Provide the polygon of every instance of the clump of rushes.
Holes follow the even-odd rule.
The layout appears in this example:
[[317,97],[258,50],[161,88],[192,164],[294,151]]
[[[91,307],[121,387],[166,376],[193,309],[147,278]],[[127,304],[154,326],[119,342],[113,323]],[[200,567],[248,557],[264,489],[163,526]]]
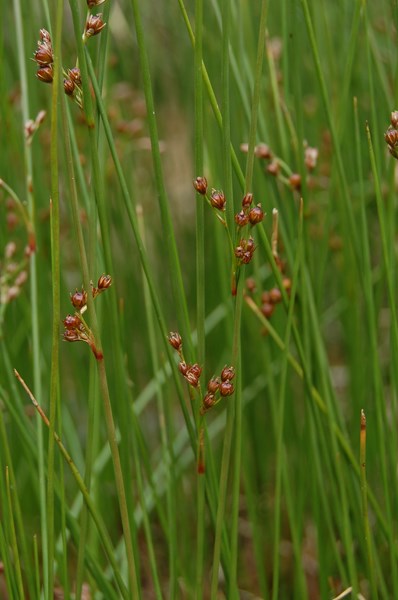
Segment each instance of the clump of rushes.
[[[293,190],[300,192],[302,184],[301,175],[293,171],[280,157],[276,156],[268,145],[261,143],[255,147],[254,152],[255,156],[260,159],[266,161],[265,168],[265,172],[269,175],[276,178],[283,184]],[[304,141],[304,164],[307,170],[307,180],[316,168],[319,153],[317,148],[310,146]],[[248,143],[242,143],[240,147],[241,151],[247,153],[248,151]]]
[[247,226],[253,227],[259,223],[264,219],[264,212],[262,209],[261,204],[253,205],[253,195],[250,191],[244,196],[241,202],[241,209],[234,217],[236,228],[234,232],[230,231],[226,220],[221,214],[225,212],[227,200],[223,191],[212,188],[210,196],[208,193],[208,184],[206,178],[202,176],[198,176],[192,183],[196,191],[205,198],[210,207],[215,211],[216,216],[226,229],[229,239],[232,257],[232,294],[236,295],[237,283],[239,275],[239,270],[242,265],[250,263],[256,247],[253,238],[250,236],[246,238],[242,236],[242,229]]
[[[85,321],[82,315],[87,309],[87,293],[82,287],[81,291],[76,290],[70,297],[71,302],[75,310],[75,314],[68,314],[63,321],[65,330],[63,336],[63,341],[73,342],[82,341],[88,344],[97,360],[101,360],[104,356],[97,348],[93,333]],[[112,283],[112,279],[110,275],[101,275],[98,280],[97,287],[92,286],[92,295],[94,299],[101,293],[110,287]]]
[[398,159],[398,111],[392,111],[390,119],[390,125],[384,135],[385,140],[387,144],[389,152],[394,158]]

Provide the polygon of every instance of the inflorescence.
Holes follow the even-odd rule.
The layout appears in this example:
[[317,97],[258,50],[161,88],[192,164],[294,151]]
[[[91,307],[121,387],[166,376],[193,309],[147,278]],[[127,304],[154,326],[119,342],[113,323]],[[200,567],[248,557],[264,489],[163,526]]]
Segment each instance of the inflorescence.
[[[89,345],[98,361],[103,358],[102,352],[98,349],[92,332],[85,321],[82,315],[87,309],[87,304],[88,294],[82,287],[81,291],[76,290],[73,294],[70,294],[71,303],[75,309],[75,313],[67,315],[63,321],[65,329],[63,336],[64,341],[72,342],[81,341],[85,342]],[[92,284],[92,297],[95,298],[110,287],[112,283],[112,277],[104,274],[99,277],[96,288]]]
[[[53,83],[54,73],[53,67],[54,59],[51,37],[47,30],[41,29],[38,44],[38,48],[34,54],[34,60],[38,66],[37,76],[39,80],[45,83]],[[77,65],[71,69],[63,70],[64,79],[63,84],[65,94],[76,102],[79,107],[83,109],[83,96],[80,70]],[[84,44],[92,37],[97,35],[103,30],[106,25],[102,18],[102,13],[94,14],[89,13],[85,22],[82,38]],[[102,4],[106,0],[87,0],[88,9],[90,10]]]
[[176,332],[171,332],[168,337],[169,344],[178,352],[180,360],[178,366],[180,372],[190,386],[200,392],[201,404],[199,410],[202,416],[209,410],[219,403],[221,399],[230,396],[234,393],[234,387],[232,381],[235,376],[235,369],[231,366],[225,366],[222,370],[219,376],[214,376],[208,381],[206,394],[203,397],[200,385],[200,377],[202,373],[202,368],[196,363],[190,364],[185,361],[182,348],[182,340],[180,334]]
[[227,201],[223,191],[212,188],[211,194],[208,194],[208,186],[206,178],[202,176],[198,176],[193,182],[193,186],[198,193],[204,197],[211,208],[216,211],[216,216],[226,229],[229,237],[232,250],[233,271],[232,294],[236,295],[236,285],[239,273],[239,268],[251,262],[256,246],[252,236],[244,237],[242,235],[243,229],[247,226],[252,228],[262,221],[265,215],[260,203],[253,205],[253,193],[247,193],[243,198],[241,202],[241,210],[235,214],[234,220],[236,225],[236,229],[233,235],[229,230],[227,222],[221,214],[225,212]]

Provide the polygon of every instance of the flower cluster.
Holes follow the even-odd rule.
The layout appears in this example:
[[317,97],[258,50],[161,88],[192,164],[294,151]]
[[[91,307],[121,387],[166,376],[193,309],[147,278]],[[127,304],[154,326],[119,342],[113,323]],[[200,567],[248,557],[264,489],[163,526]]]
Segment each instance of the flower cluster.
[[[265,171],[276,178],[291,189],[300,192],[302,184],[302,179],[300,174],[292,171],[284,161],[273,153],[271,149],[267,144],[261,143],[255,147],[254,152],[255,156],[260,159],[266,161]],[[307,142],[304,142],[304,164],[307,170],[308,174],[312,173],[316,167],[319,153],[317,148],[308,146]],[[248,153],[248,143],[243,143],[240,148],[242,152]]]
[[[71,302],[75,310],[75,314],[68,314],[63,321],[65,330],[63,336],[64,341],[72,342],[81,341],[85,342],[89,345],[98,361],[103,358],[102,352],[97,349],[96,343],[92,332],[85,321],[82,315],[87,309],[87,302],[88,296],[86,291],[82,287],[81,291],[76,290],[70,297]],[[101,275],[98,280],[97,287],[92,286],[92,295],[94,299],[101,293],[110,287],[112,283],[112,279],[110,275]]]
[[[40,39],[38,42],[38,48],[34,54],[34,59],[38,65],[37,77],[42,81],[46,83],[52,83],[54,75],[53,68],[54,57],[53,52],[50,34],[44,29],[40,29]],[[83,108],[83,97],[81,85],[81,76],[79,68],[76,65],[73,69],[63,70],[64,79],[63,84],[65,94],[76,102],[80,108]],[[84,24],[83,41],[85,44],[89,38],[99,34],[105,26],[101,13],[93,15],[89,13]],[[106,0],[87,0],[87,5],[90,10],[95,7],[103,3]]]
[[231,396],[234,392],[234,388],[231,382],[235,375],[234,367],[230,366],[225,366],[222,371],[219,377],[212,377],[207,385],[207,391],[203,399],[200,387],[200,377],[202,373],[202,369],[197,363],[191,364],[186,363],[183,355],[181,335],[177,332],[171,332],[168,337],[169,344],[178,352],[180,360],[178,367],[180,372],[191,387],[199,390],[201,399],[200,414],[204,415],[208,410],[214,406],[224,397]]
[[233,367],[226,365],[222,370],[220,376],[211,378],[207,385],[207,392],[203,399],[202,405],[199,412],[203,415],[220,401],[224,397],[231,396],[234,392],[234,388],[232,380],[235,376],[235,371]]
[[230,243],[232,254],[232,295],[236,294],[239,269],[242,265],[248,264],[251,260],[256,247],[253,239],[251,236],[247,239],[242,237],[242,231],[245,226],[253,227],[261,222],[264,218],[264,212],[260,203],[253,205],[253,194],[250,192],[246,193],[241,202],[241,210],[235,214],[234,220],[236,225],[235,232],[230,232],[227,221],[220,213],[225,212],[227,200],[223,191],[212,188],[210,196],[208,194],[208,184],[206,178],[202,176],[198,176],[193,182],[193,185],[198,194],[204,196],[209,205],[216,211],[216,215],[219,221],[223,224],[227,231]]
[[243,264],[249,264],[252,258],[255,248],[254,240],[251,236],[248,240],[241,239],[238,245],[234,250],[234,252],[237,262],[238,267]]
[[248,224],[254,226],[262,221],[264,217],[264,213],[261,207],[261,204],[257,204],[256,206],[252,207],[253,199],[253,193],[247,193],[244,197],[242,201],[242,210],[235,215],[235,222],[239,229]]
[[53,66],[54,58],[51,39],[49,32],[45,29],[41,29],[39,34],[40,38],[38,42],[38,47],[34,54],[34,60],[38,66],[38,70],[36,74],[39,80],[45,83],[52,83],[53,79]]
[[65,94],[76,102],[81,109],[83,106],[83,95],[81,85],[81,75],[80,70],[77,66],[73,68],[68,70],[65,77],[63,81],[63,85]]
[[389,152],[394,158],[398,159],[398,111],[392,111],[390,119],[391,124],[385,133],[384,137],[388,147]]

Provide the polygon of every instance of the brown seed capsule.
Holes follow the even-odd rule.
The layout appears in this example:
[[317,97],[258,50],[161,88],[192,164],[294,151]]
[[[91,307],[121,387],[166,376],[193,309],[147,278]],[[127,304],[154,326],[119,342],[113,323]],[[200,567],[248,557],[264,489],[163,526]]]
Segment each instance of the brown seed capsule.
[[77,289],[76,291],[73,295],[71,294],[70,296],[72,304],[75,308],[80,309],[87,304],[87,292],[83,290],[80,293]]
[[296,173],[294,173],[289,177],[289,181],[290,185],[293,189],[300,190],[301,188],[301,178],[300,174]]
[[260,309],[262,313],[267,319],[271,317],[274,311],[274,309],[275,305],[270,303],[271,302],[265,302],[261,305],[261,309]]
[[258,205],[252,208],[249,213],[249,218],[251,225],[255,225],[262,221],[264,217],[264,213],[261,207],[261,204],[258,204]]
[[245,213],[242,209],[240,212],[235,215],[235,223],[236,223],[238,227],[244,227],[249,221],[249,216],[245,214]]
[[185,376],[187,372],[189,369],[189,365],[188,365],[183,361],[182,361],[178,364],[178,368],[181,373]]
[[194,363],[189,370],[193,373],[194,373],[197,378],[199,378],[201,374],[202,370],[202,368],[196,363]]
[[199,380],[198,376],[190,369],[188,369],[188,370],[184,376],[187,381],[191,386],[196,387],[198,386]]
[[234,367],[226,365],[223,369],[221,373],[221,379],[223,382],[232,380],[235,376],[235,371]]
[[87,0],[87,5],[89,9],[91,9],[95,7],[100,5],[106,1],[104,0]]
[[269,296],[271,303],[275,304],[279,303],[282,299],[282,295],[280,289],[278,288],[272,288],[269,293]]
[[54,60],[52,48],[51,44],[45,43],[41,43],[38,48],[34,54],[34,59],[39,66],[46,66],[51,64]]
[[219,388],[220,384],[220,379],[215,377],[213,377],[213,378],[209,380],[207,387],[208,392],[212,394],[215,394]]
[[36,74],[37,78],[41,81],[45,83],[52,83],[53,79],[53,70],[52,65],[47,65],[49,66],[44,66],[39,68]]
[[89,15],[86,22],[85,29],[85,37],[88,38],[99,34],[105,26],[107,24],[103,22],[101,13],[100,13],[96,15]]
[[78,341],[82,340],[81,339],[78,332],[74,329],[66,329],[63,334],[63,337],[64,341],[73,342]]
[[82,85],[81,84],[81,73],[79,68],[77,67],[71,68],[73,69],[68,70],[68,75],[71,80],[78,86]]
[[75,86],[74,82],[70,79],[64,79],[63,84],[65,94],[69,96],[73,96]]
[[387,144],[392,147],[396,146],[398,143],[398,132],[397,130],[390,127],[385,133],[384,137]]
[[218,191],[213,188],[212,191],[210,199],[211,205],[218,210],[223,211],[225,210],[226,200],[223,192],[222,191]]
[[265,159],[269,159],[272,158],[272,153],[268,145],[264,144],[260,144],[255,147],[254,152],[255,156],[259,158]]
[[206,178],[201,176],[199,176],[193,181],[193,185],[195,189],[199,194],[204,195],[206,194],[208,184]]
[[278,161],[274,160],[269,164],[267,165],[266,170],[269,174],[273,176],[277,176],[280,170],[280,165]]
[[210,393],[208,393],[204,396],[203,401],[203,406],[205,409],[206,410],[210,409],[215,403],[216,400],[214,394]]
[[224,381],[220,384],[219,392],[220,390],[220,395],[224,397],[231,395],[234,393],[234,387],[232,383],[228,380]]
[[250,236],[246,243],[246,251],[253,253],[255,249],[254,239],[251,237]]
[[254,279],[252,278],[247,278],[246,281],[246,288],[249,293],[254,293],[256,290],[256,283]]
[[398,126],[398,111],[393,111],[390,118],[391,124],[394,128],[397,128]]
[[269,291],[266,290],[262,292],[261,297],[261,302],[264,303],[269,303],[270,301],[270,295]]
[[51,37],[49,33],[46,29],[42,28],[39,32],[40,40],[49,44],[51,44]]
[[182,339],[179,333],[177,332],[170,332],[168,338],[168,340],[171,346],[178,352],[180,352],[182,348]]
[[236,257],[236,258],[240,259],[242,258],[244,253],[244,249],[241,244],[234,249],[234,253]]
[[243,264],[248,264],[251,262],[253,255],[254,254],[250,251],[245,251],[241,260]]
[[64,327],[67,329],[78,329],[82,326],[82,322],[80,318],[76,315],[74,315],[68,314],[63,321]]
[[242,208],[246,208],[250,207],[253,201],[253,194],[250,192],[248,192],[244,197],[242,200]]
[[112,277],[109,275],[102,274],[99,278],[97,284],[99,290],[103,290],[107,289],[111,286],[112,282]]

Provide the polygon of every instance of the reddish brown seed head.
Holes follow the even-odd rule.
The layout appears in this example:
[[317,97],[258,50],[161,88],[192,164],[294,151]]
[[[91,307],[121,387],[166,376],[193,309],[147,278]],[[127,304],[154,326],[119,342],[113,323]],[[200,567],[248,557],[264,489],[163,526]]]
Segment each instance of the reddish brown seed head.
[[45,83],[52,83],[53,79],[53,70],[52,65],[46,65],[48,66],[43,66],[39,68],[36,74],[37,78],[41,81]]
[[232,380],[235,376],[235,370],[233,366],[228,366],[226,365],[223,369],[221,373],[221,378],[222,382]]
[[39,34],[41,42],[45,42],[49,44],[51,44],[51,37],[49,33],[46,29],[42,28],[41,30],[40,28]]
[[220,384],[219,392],[220,390],[220,395],[224,397],[231,395],[234,393],[234,387],[232,383],[228,380],[224,381]]
[[80,309],[87,304],[87,293],[83,288],[81,292],[77,291],[73,294],[70,295],[72,304],[75,308]]
[[275,305],[269,302],[265,302],[261,305],[261,309],[260,309],[263,315],[268,319],[271,317],[274,311],[274,309]]
[[282,282],[284,288],[289,295],[291,291],[291,289],[292,283],[290,278],[285,277]]
[[256,290],[256,281],[252,278],[247,278],[246,281],[246,288],[249,293],[254,293]]
[[301,188],[301,178],[300,174],[296,173],[292,173],[294,174],[290,175],[289,180],[290,185],[293,189],[300,190]]
[[226,200],[223,192],[218,190],[212,189],[212,191],[210,199],[211,205],[218,210],[223,211],[225,210]]
[[195,374],[195,376],[199,378],[202,372],[202,368],[196,363],[195,363],[191,366],[190,371]]
[[242,200],[242,207],[243,209],[248,208],[250,207],[253,201],[253,194],[250,192],[248,192],[244,197]]
[[209,380],[207,387],[208,392],[212,394],[215,394],[219,388],[220,384],[220,380],[218,377],[214,377]]
[[74,315],[68,314],[63,321],[64,327],[67,329],[74,329],[79,328],[82,326],[82,322],[80,318],[76,315]]
[[112,284],[112,277],[109,275],[104,274],[99,277],[97,284],[98,289],[100,290],[104,290],[109,288]]
[[398,126],[398,111],[393,111],[391,114],[390,120],[392,127],[397,128]]
[[244,227],[249,221],[249,216],[243,211],[245,210],[241,210],[240,212],[235,215],[235,223],[236,223],[238,227]]
[[107,24],[103,22],[101,13],[100,13],[96,15],[89,15],[86,22],[85,29],[85,37],[88,38],[99,34],[105,26]]
[[63,340],[66,341],[71,342],[80,341],[81,339],[78,332],[74,329],[66,329],[63,334]]
[[384,137],[387,144],[392,147],[396,146],[398,143],[398,132],[397,130],[390,127],[385,133]]
[[204,406],[206,410],[210,409],[215,403],[216,400],[214,394],[212,393],[208,393],[204,396],[203,401],[203,406]]
[[253,207],[248,214],[251,225],[255,225],[259,223],[263,220],[264,216],[264,213],[261,207],[261,204],[257,204],[257,206]]
[[270,290],[269,293],[270,302],[274,304],[275,304],[279,303],[282,299],[282,294],[280,290],[280,289],[275,287]]
[[63,81],[63,85],[65,94],[69,96],[73,96],[75,86],[74,82],[70,79],[64,79]]
[[80,86],[81,84],[81,73],[79,68],[77,67],[75,67],[67,71],[69,72],[68,73],[69,77],[76,85]]
[[171,346],[178,352],[180,352],[182,348],[182,339],[179,333],[177,332],[170,332],[168,338],[168,340]]
[[195,189],[199,194],[204,195],[206,194],[208,184],[206,178],[202,176],[199,176],[193,181],[193,185]]
[[45,43],[41,43],[38,48],[34,54],[34,59],[39,66],[47,66],[53,63],[54,58],[51,44]]
[[189,369],[189,365],[186,364],[185,361],[181,361],[178,365],[178,368],[181,373],[185,376],[187,372]]
[[272,154],[271,150],[268,145],[264,144],[260,144],[255,147],[254,153],[256,157],[264,159],[268,159],[272,158]]
[[277,176],[280,170],[280,165],[278,161],[274,160],[269,164],[267,165],[266,170],[269,174],[273,176]]

